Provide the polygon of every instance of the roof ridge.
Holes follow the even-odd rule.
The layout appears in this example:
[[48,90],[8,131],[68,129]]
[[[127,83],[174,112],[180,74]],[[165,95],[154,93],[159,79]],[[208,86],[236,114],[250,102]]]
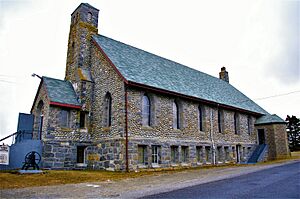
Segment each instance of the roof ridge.
[[68,82],[68,80],[63,80],[51,77],[46,76],[42,76],[42,78],[50,79],[59,81]]

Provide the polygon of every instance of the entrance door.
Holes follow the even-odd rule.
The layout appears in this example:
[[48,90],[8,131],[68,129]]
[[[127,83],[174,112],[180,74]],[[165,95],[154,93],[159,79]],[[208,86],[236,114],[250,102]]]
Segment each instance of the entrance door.
[[265,144],[265,134],[264,129],[258,129],[258,141],[259,145],[264,144]]

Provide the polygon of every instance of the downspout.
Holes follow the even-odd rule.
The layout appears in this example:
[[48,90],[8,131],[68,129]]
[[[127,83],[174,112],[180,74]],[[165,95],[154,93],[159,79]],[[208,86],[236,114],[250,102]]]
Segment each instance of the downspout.
[[127,87],[125,84],[125,148],[126,152],[125,150],[126,165],[126,169],[127,173],[129,170],[129,166],[128,151],[128,115],[127,117],[128,111],[128,100],[127,91]]
[[214,166],[216,162],[215,146],[213,135],[213,110],[211,107],[210,118],[210,136],[212,144],[212,153],[213,157],[212,159]]

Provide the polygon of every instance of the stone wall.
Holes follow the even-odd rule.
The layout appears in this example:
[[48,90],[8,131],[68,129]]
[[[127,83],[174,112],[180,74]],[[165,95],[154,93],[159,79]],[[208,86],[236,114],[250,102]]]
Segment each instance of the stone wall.
[[290,156],[290,153],[288,145],[288,141],[286,129],[286,125],[284,124],[275,124],[273,125],[274,131],[274,136],[276,147],[276,158],[285,158]]
[[[31,113],[32,114],[34,115],[34,124],[33,128],[34,132],[33,133],[33,139],[40,139],[39,134],[38,136],[39,126],[40,115],[43,115],[43,121],[42,134],[42,138],[45,136],[48,125],[49,110],[50,108],[49,104],[50,102],[48,97],[47,96],[46,88],[45,87],[44,83],[42,83],[39,88],[37,95],[32,108]],[[43,105],[40,107],[41,103]]]
[[[188,162],[182,162],[179,155],[179,162],[176,166],[195,166],[206,162],[205,160],[197,161],[197,148],[202,147],[203,151],[202,156],[206,156],[205,151],[205,146],[210,147],[210,151],[208,155],[210,158],[209,163],[213,163],[213,154],[215,154],[217,159],[217,163],[236,162],[236,145],[241,145],[240,152],[240,161],[244,162],[249,158],[257,143],[257,137],[254,126],[255,117],[251,116],[252,123],[250,135],[248,129],[247,115],[243,113],[239,113],[239,133],[235,134],[233,119],[234,117],[234,112],[229,110],[223,110],[224,118],[224,131],[220,134],[218,130],[217,113],[217,107],[213,107],[195,102],[151,92],[146,92],[147,96],[150,98],[151,110],[151,126],[142,126],[142,98],[145,93],[145,91],[137,89],[131,88],[128,91],[128,129],[130,143],[129,144],[129,163],[130,169],[144,168],[152,167],[151,162],[151,146],[159,146],[161,155],[160,164],[161,167],[166,167],[175,166],[171,162],[171,146],[177,146],[180,154],[182,146],[188,148]],[[172,104],[175,99],[180,107],[181,129],[173,129],[173,113]],[[146,146],[148,157],[147,165],[141,165],[138,161],[139,157],[138,150],[138,146]],[[199,131],[198,110],[199,104],[204,111],[203,118],[204,122],[203,131]],[[211,121],[211,113],[212,115],[212,124]]]
[[[91,112],[93,120],[92,125],[92,131],[95,135],[95,139],[110,138],[121,138],[125,136],[125,86],[123,81],[121,78],[97,48],[96,46],[93,46],[92,53],[92,61],[91,73],[93,77],[94,81],[93,96],[93,103]],[[110,93],[112,100],[112,105],[111,126],[104,125],[105,117],[105,97],[107,93]]]

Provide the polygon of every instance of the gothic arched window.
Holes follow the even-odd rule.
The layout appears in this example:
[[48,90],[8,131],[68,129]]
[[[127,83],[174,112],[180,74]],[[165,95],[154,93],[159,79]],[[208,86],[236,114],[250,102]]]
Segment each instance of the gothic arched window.
[[111,120],[112,110],[112,98],[110,93],[108,91],[105,97],[104,106],[104,126],[109,127],[111,126],[112,118]]
[[239,124],[239,114],[238,113],[234,113],[234,126],[235,134],[239,134],[239,129],[240,131]]
[[223,110],[218,109],[218,129],[219,133],[223,133],[224,129],[224,115]]
[[200,105],[198,108],[199,125],[199,130],[202,131],[203,131],[203,109]]
[[174,129],[178,129],[180,128],[179,115],[179,109],[178,105],[174,100],[173,105],[173,127]]
[[142,101],[142,122],[143,126],[150,126],[151,124],[151,106],[149,97],[146,95],[144,95]]

